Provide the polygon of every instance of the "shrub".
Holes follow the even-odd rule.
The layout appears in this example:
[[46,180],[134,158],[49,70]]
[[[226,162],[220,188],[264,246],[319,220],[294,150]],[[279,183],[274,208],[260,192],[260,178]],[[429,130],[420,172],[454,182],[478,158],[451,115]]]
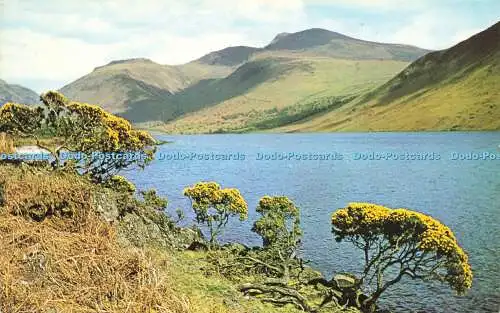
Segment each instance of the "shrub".
[[458,244],[453,232],[439,221],[427,215],[405,209],[391,209],[379,205],[366,203],[350,203],[347,207],[336,211],[332,217],[333,232],[339,242],[345,240],[352,243],[363,252],[364,264],[361,280],[365,287],[371,286],[374,290],[364,302],[364,306],[369,310],[373,310],[376,302],[387,289],[400,281],[405,276],[419,280],[436,280],[447,284],[459,294],[464,294],[472,285],[472,274],[467,255]]
[[216,237],[221,234],[228,222],[230,217],[235,216],[239,216],[241,222],[247,218],[248,210],[248,206],[245,200],[240,193],[238,189],[230,188],[221,189],[220,185],[214,182],[199,182],[193,186],[185,189],[184,193],[191,201],[194,212],[196,216],[196,222],[207,225],[210,233],[210,245],[216,244]]
[[124,177],[117,175],[113,175],[109,180],[105,182],[104,186],[112,189],[118,192],[127,193],[133,193],[137,190],[136,189],[135,185]]
[[275,245],[294,247],[296,247],[300,241],[300,237],[302,233],[300,226],[300,217],[299,210],[291,200],[284,196],[274,197],[266,196],[260,199],[259,204],[256,211],[262,215],[253,225],[252,231],[258,234],[262,237],[264,247]]
[[[20,104],[8,103],[0,108],[0,131],[9,133],[17,136],[34,138],[38,146],[49,151],[55,159],[53,166],[62,167],[61,152],[78,152],[83,154],[84,158],[81,162],[76,162],[77,169],[83,174],[87,174],[98,182],[105,181],[123,169],[133,165],[144,167],[152,161],[155,149],[155,140],[146,132],[132,129],[131,124],[126,120],[111,114],[94,105],[70,101],[58,92],[50,91],[41,95],[43,105],[39,107],[33,107]],[[57,137],[62,143],[54,148],[44,146],[41,139],[44,136]],[[93,155],[96,151],[99,155]]]

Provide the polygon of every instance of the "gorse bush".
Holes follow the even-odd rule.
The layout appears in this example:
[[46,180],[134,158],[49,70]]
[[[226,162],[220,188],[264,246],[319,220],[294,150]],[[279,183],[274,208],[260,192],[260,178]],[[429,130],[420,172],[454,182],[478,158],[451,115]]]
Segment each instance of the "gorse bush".
[[[62,166],[61,154],[69,152],[81,152],[84,158],[75,162],[75,166],[82,174],[90,176],[93,180],[98,182],[107,180],[124,168],[134,165],[144,167],[152,161],[155,149],[155,140],[146,132],[134,130],[128,121],[107,112],[98,106],[94,105],[70,101],[58,92],[51,91],[41,95],[43,106],[35,107],[20,104],[8,103],[0,108],[0,132],[5,132],[23,138],[34,138],[38,146],[49,151],[55,159],[53,166]],[[61,143],[54,148],[43,145],[41,138],[45,136],[58,138]],[[124,154],[130,155],[124,158]]]
[[253,225],[252,231],[258,234],[262,237],[264,247],[275,245],[296,247],[300,241],[300,237],[302,233],[300,226],[300,214],[299,210],[291,200],[283,196],[274,197],[266,196],[260,199],[259,204],[256,211],[262,215]]
[[136,189],[135,185],[124,177],[118,175],[114,175],[108,180],[104,183],[104,187],[110,188],[118,192],[127,193],[133,193],[137,190]]
[[346,207],[335,212],[332,217],[333,232],[338,241],[347,241],[352,243],[363,252],[364,266],[361,279],[366,289],[374,290],[363,304],[369,309],[373,308],[375,303],[389,287],[399,282],[406,276],[410,278],[424,281],[435,280],[446,283],[459,294],[465,293],[472,286],[472,271],[466,254],[458,244],[453,232],[447,227],[432,217],[416,212],[405,209],[392,209],[369,203],[351,203]]
[[[260,199],[256,211],[262,216],[253,224],[252,231],[260,235],[263,242],[263,249],[257,259],[260,259],[260,265],[264,265],[275,273],[286,285],[291,278],[291,273],[293,269],[301,266],[301,259],[297,257],[297,253],[301,239],[302,233],[300,225],[300,211],[290,199],[284,196],[266,196]],[[259,267],[259,263],[254,266]]]
[[200,182],[184,190],[184,195],[188,197],[191,201],[193,210],[196,216],[196,222],[208,225],[210,237],[210,244],[214,244],[228,222],[230,217],[238,215],[241,221],[246,220],[248,213],[248,206],[245,200],[240,193],[238,189],[230,188],[221,189],[220,185],[214,182]]

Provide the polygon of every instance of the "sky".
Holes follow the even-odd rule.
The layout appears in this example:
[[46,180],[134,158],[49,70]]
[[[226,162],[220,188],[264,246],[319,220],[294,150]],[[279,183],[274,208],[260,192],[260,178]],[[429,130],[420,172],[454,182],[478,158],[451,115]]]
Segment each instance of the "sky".
[[500,21],[500,1],[496,0],[269,0],[30,0],[0,0],[0,79],[25,86],[39,93],[52,89],[58,89],[112,60],[143,57],[162,64],[181,64],[198,58],[209,52],[236,45],[265,46],[280,32],[294,32],[315,27],[327,29],[365,40],[408,44],[434,50],[447,48]]

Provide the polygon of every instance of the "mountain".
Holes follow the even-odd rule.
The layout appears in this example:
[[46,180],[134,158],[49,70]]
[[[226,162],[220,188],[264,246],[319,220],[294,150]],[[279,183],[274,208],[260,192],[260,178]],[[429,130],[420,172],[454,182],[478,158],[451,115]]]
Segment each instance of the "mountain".
[[197,60],[200,63],[211,65],[236,66],[243,63],[249,60],[252,55],[261,49],[251,47],[243,46],[236,46],[234,47],[229,47],[218,51],[212,52],[204,56]]
[[131,59],[127,60],[114,61],[104,66],[97,67],[90,73],[70,84],[63,87],[60,91],[70,98],[70,99],[92,103],[98,103],[106,109],[116,113],[125,111],[128,107],[129,102],[137,102],[146,99],[151,99],[158,100],[168,96],[186,87],[188,83],[188,79],[177,69],[172,67],[159,65],[148,59]]
[[[106,109],[119,114],[137,123],[145,124],[167,124],[164,129],[179,132],[231,131],[240,128],[265,127],[266,117],[275,118],[279,115],[303,115],[309,112],[307,100],[317,97],[324,98],[331,95],[341,98],[372,88],[386,81],[405,67],[410,59],[414,60],[429,51],[414,47],[368,42],[320,29],[312,29],[292,34],[284,33],[279,35],[268,45],[262,48],[235,46],[212,52],[187,64],[172,66],[158,64],[148,59],[135,59],[115,61],[95,69],[87,75],[63,87],[60,91],[70,98],[81,101],[100,104]],[[327,99],[316,105],[313,111],[326,108],[331,101]],[[192,124],[191,120],[199,121],[199,116],[204,121],[209,118],[204,125]]]
[[366,41],[353,38],[339,33],[317,28],[315,28],[293,33],[284,33],[277,35],[271,43],[263,49],[273,51],[282,50],[301,51],[318,56],[319,55],[337,58],[360,59],[376,59],[408,61],[412,61],[425,54],[430,51],[411,46],[394,44],[388,44]]
[[[208,82],[203,89],[190,88],[180,94],[189,94],[192,101],[201,101],[203,105],[197,104],[198,109],[166,121],[161,130],[174,133],[238,132],[272,128],[311,114],[329,109],[364,91],[369,90],[385,82],[406,66],[405,62],[389,60],[350,60],[319,57],[294,57],[287,55],[260,55],[240,66],[228,77]],[[184,106],[190,102],[185,98],[179,98]]]
[[382,130],[463,130],[473,129],[500,130],[500,56],[500,22],[449,49],[429,53],[414,62],[393,78],[375,90],[366,94],[350,104],[319,117],[280,129],[287,131],[324,131],[343,130],[347,131]]
[[19,85],[13,84],[9,84],[3,80],[0,79],[0,106],[8,102],[13,102],[27,104],[35,104],[39,102],[39,95],[32,90]]
[[148,105],[168,102],[170,97],[206,77],[217,77],[227,75],[228,71],[219,67],[193,63],[184,67],[161,65],[148,59],[139,58],[133,59],[114,61],[106,65],[95,68],[92,72],[69,84],[59,90],[71,99],[92,103],[97,103],[107,110],[116,113],[123,113],[136,105],[140,110],[142,105]]

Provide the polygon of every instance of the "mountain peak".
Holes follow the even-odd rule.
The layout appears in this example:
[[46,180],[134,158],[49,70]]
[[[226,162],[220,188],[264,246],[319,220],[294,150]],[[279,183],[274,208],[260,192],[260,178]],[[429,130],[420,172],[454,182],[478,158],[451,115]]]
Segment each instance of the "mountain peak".
[[265,47],[265,49],[272,50],[300,50],[318,46],[326,45],[334,39],[351,39],[351,38],[342,34],[324,29],[320,28],[313,28],[293,33],[281,33],[276,36],[270,44]]
[[274,38],[269,45],[272,45],[278,42],[278,41],[291,34],[291,33],[286,32],[282,32],[282,33],[277,34]]
[[130,59],[114,60],[105,65],[96,67],[94,70],[98,70],[98,69],[102,68],[119,64],[133,64],[144,63],[155,64],[157,63],[147,58],[128,58]]
[[233,66],[238,65],[248,60],[251,56],[251,55],[260,49],[252,47],[244,46],[233,46],[220,50],[212,52],[204,56],[197,60],[200,63],[212,65],[218,65]]

